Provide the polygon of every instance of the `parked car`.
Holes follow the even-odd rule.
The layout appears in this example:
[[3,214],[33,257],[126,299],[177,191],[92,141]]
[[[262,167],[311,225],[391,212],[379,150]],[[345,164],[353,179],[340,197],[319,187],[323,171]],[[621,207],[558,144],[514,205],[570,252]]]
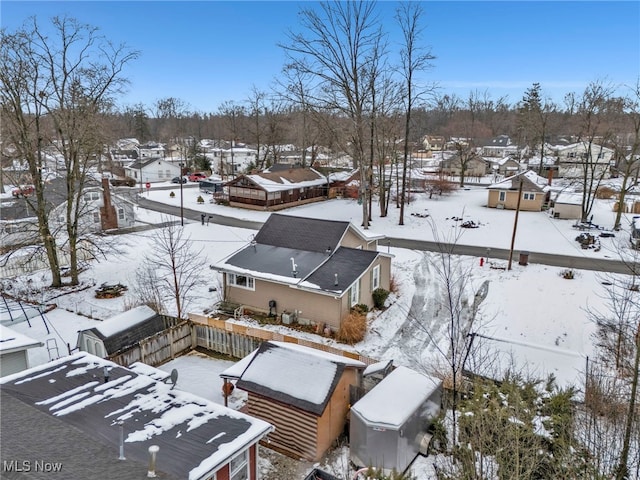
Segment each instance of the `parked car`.
[[12,196],[17,198],[22,197],[27,197],[31,195],[35,192],[35,187],[32,185],[22,185],[12,189]]
[[184,183],[183,184],[187,182],[187,178],[183,177],[175,176],[171,181],[171,183],[177,184],[182,183]]
[[194,173],[190,173],[188,177],[189,181],[194,182],[198,182],[198,181],[206,179],[207,177],[208,176],[201,172],[196,172]]
[[111,178],[109,183],[113,186],[125,186],[132,187],[136,185],[136,181],[134,178],[130,177],[127,177],[123,178]]

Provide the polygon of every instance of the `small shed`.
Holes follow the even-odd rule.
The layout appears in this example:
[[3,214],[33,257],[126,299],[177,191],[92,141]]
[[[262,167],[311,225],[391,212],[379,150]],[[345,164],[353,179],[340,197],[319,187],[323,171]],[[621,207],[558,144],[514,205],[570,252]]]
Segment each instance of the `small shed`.
[[225,380],[240,375],[235,386],[247,392],[247,414],[264,420],[274,425],[276,430],[269,438],[268,447],[293,458],[318,461],[344,431],[350,402],[351,386],[360,387],[362,370],[366,367],[363,362],[309,347],[283,342],[267,341],[252,353],[249,361],[241,360],[246,366],[242,372],[234,368],[220,374]]
[[553,218],[564,219],[571,219],[580,220],[582,217],[582,204],[583,198],[581,194],[564,192],[560,192],[553,201],[552,212]]
[[441,409],[442,381],[425,375],[400,365],[388,375],[368,393],[352,406],[350,417],[350,460],[358,467],[371,467],[389,472],[393,470],[404,473],[419,453],[425,453],[430,439],[427,429]]
[[170,326],[164,318],[148,306],[143,305],[124,312],[108,319],[99,326],[84,330],[79,332],[77,344],[78,349],[103,358],[107,358],[134,346],[144,339],[163,331]]
[[21,333],[13,331],[13,330],[0,324],[0,377],[19,372],[29,368],[28,350],[35,347],[39,347],[44,346],[42,342],[33,339]]

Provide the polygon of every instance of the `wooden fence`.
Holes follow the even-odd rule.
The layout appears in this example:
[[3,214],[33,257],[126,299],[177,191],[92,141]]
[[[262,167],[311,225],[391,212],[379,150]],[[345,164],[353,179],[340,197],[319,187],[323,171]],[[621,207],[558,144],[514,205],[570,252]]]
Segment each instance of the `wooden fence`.
[[214,319],[199,315],[189,314],[189,320],[180,322],[156,334],[141,341],[134,347],[109,357],[112,361],[126,367],[135,362],[140,362],[153,366],[157,366],[186,353],[197,347],[213,352],[223,354],[238,359],[244,358],[258,348],[262,342],[271,340],[296,344],[361,361],[367,365],[378,362],[378,360],[328,345],[288,335],[257,327],[250,327],[218,319]]
[[296,344],[316,349],[337,355],[361,361],[367,365],[377,363],[379,360],[321,343],[296,337],[292,335],[286,335],[270,330],[257,327],[251,327],[227,321],[190,313],[189,318],[193,322],[195,333],[195,345],[211,351],[229,355],[235,358],[242,358],[254,351],[262,342],[271,340]]
[[185,353],[186,353],[194,348],[191,322],[187,321],[183,321],[175,325],[170,327],[152,336],[142,340],[137,345],[132,348],[109,357],[109,360],[124,366],[128,366],[135,362],[141,362],[153,366],[157,366]]

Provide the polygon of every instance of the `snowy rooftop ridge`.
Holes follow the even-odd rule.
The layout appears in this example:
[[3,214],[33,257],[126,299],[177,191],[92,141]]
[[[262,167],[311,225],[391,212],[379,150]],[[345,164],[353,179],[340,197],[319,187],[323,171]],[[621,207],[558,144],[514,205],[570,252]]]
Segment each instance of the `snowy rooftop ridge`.
[[129,310],[110,318],[95,328],[101,334],[106,338],[110,337],[127,329],[133,326],[143,322],[157,315],[157,313],[149,307],[144,305]]

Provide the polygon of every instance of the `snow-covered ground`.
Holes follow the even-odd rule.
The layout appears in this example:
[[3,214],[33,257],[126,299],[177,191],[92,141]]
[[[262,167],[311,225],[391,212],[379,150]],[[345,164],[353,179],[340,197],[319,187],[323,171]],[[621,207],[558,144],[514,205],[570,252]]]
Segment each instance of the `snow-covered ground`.
[[[468,272],[468,282],[474,292],[488,281],[488,292],[477,313],[473,328],[478,341],[490,346],[506,361],[514,361],[517,367],[537,375],[555,374],[562,385],[581,381],[586,356],[594,355],[591,335],[595,329],[588,316],[588,308],[604,309],[602,274],[579,270],[571,281],[560,276],[564,269],[534,264],[524,266],[515,261],[511,271],[504,269],[506,262],[493,260],[481,266],[477,257],[460,257],[461,266]],[[442,319],[435,310],[439,281],[431,262],[436,254],[383,246],[379,247],[393,254],[392,273],[398,291],[390,297],[389,308],[372,318],[366,339],[352,347],[344,347],[381,360],[393,359],[395,364],[424,369],[443,358],[437,347],[446,339]],[[119,236],[121,252],[95,264],[81,275],[81,280],[91,288],[55,298],[48,292],[44,301],[58,306],[45,315],[50,333],[41,318],[8,326],[46,345],[29,351],[31,365],[41,364],[51,357],[67,353],[67,345],[75,349],[78,330],[91,327],[133,305],[132,288],[123,296],[113,299],[95,299],[93,287],[105,283],[122,283],[131,287],[134,283],[136,269],[142,262],[154,235],[153,230]],[[435,232],[441,238],[460,233],[459,243],[494,248],[509,248],[515,212],[485,208],[487,190],[481,187],[460,190],[448,196],[431,200],[415,193],[405,212],[405,226],[398,226],[398,209],[391,205],[388,218],[380,218],[375,202],[370,231],[396,237],[432,240]],[[596,258],[617,258],[618,244],[626,248],[627,233],[619,232],[615,238],[603,238],[601,251],[580,249],[572,221],[554,219],[544,212],[520,212],[515,249]],[[222,403],[220,373],[230,362],[193,353],[163,365],[162,370],[179,370],[178,387]],[[197,249],[202,247],[201,262],[206,266],[245,246],[255,231],[197,222],[185,222],[185,231]],[[286,210],[281,213],[311,217],[351,221],[360,226],[361,206],[354,200],[336,199]],[[185,208],[263,222],[270,213],[197,203],[198,189],[184,188],[182,194]],[[191,313],[201,313],[220,299],[218,291],[211,292],[209,286],[219,286],[218,274],[205,267],[205,277],[188,309]],[[597,201],[592,222],[608,228],[613,225],[614,214],[611,201]],[[47,281],[46,273],[30,277],[13,279],[3,285],[14,291],[36,288],[36,284]],[[152,190],[143,194],[151,200],[179,206],[179,186],[172,186],[177,195],[171,199],[169,190]],[[158,223],[167,218],[140,207],[136,213],[141,223]],[[469,218],[481,226],[475,229],[461,229],[454,217]],[[244,400],[241,392],[234,392],[230,406],[238,407]],[[34,300],[41,301],[40,294],[34,294]],[[429,471],[425,463],[419,470]]]

